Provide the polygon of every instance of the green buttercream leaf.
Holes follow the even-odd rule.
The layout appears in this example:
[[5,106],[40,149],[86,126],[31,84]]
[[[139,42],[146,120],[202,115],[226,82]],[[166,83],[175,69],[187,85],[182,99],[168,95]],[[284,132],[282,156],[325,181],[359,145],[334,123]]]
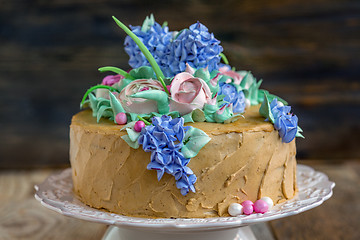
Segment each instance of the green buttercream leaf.
[[223,112],[224,113],[219,114],[217,111],[214,115],[214,118],[215,122],[219,123],[223,123],[228,119],[233,117],[234,116],[233,112],[230,107],[226,107]]
[[132,121],[130,122],[129,122],[119,130],[121,131],[126,130],[128,128],[132,128],[133,129],[136,122],[137,121]]
[[137,131],[133,130],[133,128],[126,128],[127,133],[131,141],[137,141],[138,137],[140,136],[140,132],[135,132]]
[[244,116],[240,114],[236,114],[238,115],[235,115],[232,117],[225,120],[224,123],[225,124],[231,123],[236,121],[241,118],[244,118]]
[[128,112],[126,113],[128,118],[129,120],[130,118],[131,122],[136,121],[138,120],[138,116],[137,118],[138,114],[136,113]]
[[288,105],[287,101],[286,101],[283,99],[273,94],[270,94],[267,90],[261,89],[258,92],[258,100],[259,102],[263,102],[264,100],[264,96],[266,93],[269,102],[271,103],[275,98],[278,98],[276,99],[284,104],[284,105]]
[[146,16],[146,17],[141,28],[142,33],[143,32],[146,32],[154,25],[155,21],[153,14],[151,14],[150,17]]
[[181,152],[184,156],[186,158],[192,158],[196,156],[202,147],[204,147],[211,139],[205,132],[199,129],[192,127],[190,127],[186,133],[183,142],[184,144],[181,150]]
[[101,117],[109,117],[113,116],[112,108],[108,106],[104,105],[100,106],[102,107],[99,107],[97,114],[97,122],[99,122]]
[[110,102],[110,101],[111,100],[107,99],[100,97],[101,98],[97,98],[98,103],[97,104],[97,109],[98,109],[102,106],[111,107]]
[[303,131],[298,125],[297,130],[296,137],[305,138],[302,134]]
[[169,107],[169,101],[168,96],[164,91],[158,90],[148,90],[144,91],[138,92],[130,96],[133,98],[142,98],[151,100],[155,100],[157,103],[158,112],[161,114],[165,114],[169,113],[170,108]]
[[184,118],[184,122],[202,122],[206,121],[205,113],[200,109],[194,109],[193,111],[187,114],[182,116]]
[[194,109],[191,114],[192,114],[192,119],[196,122],[203,122],[207,119],[205,117],[205,113],[200,109]]
[[93,93],[91,93],[87,96],[89,96],[90,106],[93,112],[92,116],[95,117],[97,116],[97,107],[98,103],[97,99]]
[[205,116],[206,122],[215,122],[214,114],[215,114],[218,109],[219,109],[217,105],[215,105],[205,104],[203,109]]
[[165,115],[171,116],[173,119],[176,118],[180,117],[180,113],[177,111],[171,111],[173,112],[169,112],[169,113]]
[[210,80],[210,74],[208,70],[203,68],[200,68],[196,70],[193,76],[199,78],[203,79],[205,82],[209,82]]
[[139,144],[138,141],[132,141],[128,135],[125,135],[121,137],[131,148],[137,149],[139,148]]
[[90,99],[86,100],[83,102],[82,107],[83,109],[86,108],[90,107],[90,100],[88,100]]
[[184,123],[189,123],[189,122],[193,123],[194,121],[192,118],[192,113],[188,113],[188,114],[182,116],[183,120],[184,118]]
[[270,120],[272,124],[273,123],[275,122],[274,117],[271,111],[270,104],[266,94],[264,94],[264,101],[263,101],[259,110],[259,113],[264,117]]
[[113,113],[114,117],[114,122],[116,123],[115,117],[118,113],[123,112],[125,113],[126,112],[123,108],[121,104],[117,98],[116,98],[114,94],[109,91],[110,103]]
[[149,66],[141,66],[141,67],[134,69],[133,69],[128,73],[135,79],[155,79],[156,77],[155,73],[151,67]]
[[256,83],[256,79],[253,76],[250,71],[239,71],[236,73],[239,73],[242,77],[243,75],[243,78],[240,84],[240,85],[242,88],[243,89],[248,89],[255,81]]

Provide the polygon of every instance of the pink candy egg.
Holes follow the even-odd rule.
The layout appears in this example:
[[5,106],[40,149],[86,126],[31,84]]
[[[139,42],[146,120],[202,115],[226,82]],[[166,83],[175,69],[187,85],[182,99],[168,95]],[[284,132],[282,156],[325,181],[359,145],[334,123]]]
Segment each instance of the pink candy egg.
[[253,213],[254,210],[253,205],[247,204],[245,205],[243,205],[243,212],[245,215],[249,215]]
[[245,201],[241,203],[242,206],[249,205],[253,205],[254,203],[252,201],[248,200]]
[[267,203],[263,200],[257,200],[254,204],[254,211],[257,213],[263,213],[267,212],[269,207]]
[[145,123],[142,121],[137,121],[134,126],[134,130],[137,132],[141,132],[141,130],[144,126],[145,128]]
[[125,113],[123,112],[118,113],[115,117],[115,120],[117,124],[122,125],[126,124],[127,122],[127,117]]

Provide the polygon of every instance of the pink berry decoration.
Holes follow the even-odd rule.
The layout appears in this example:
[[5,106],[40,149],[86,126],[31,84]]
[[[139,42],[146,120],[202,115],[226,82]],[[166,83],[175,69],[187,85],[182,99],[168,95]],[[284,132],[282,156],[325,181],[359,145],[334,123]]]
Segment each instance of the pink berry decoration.
[[249,215],[253,213],[254,210],[253,205],[248,204],[244,204],[246,205],[243,205],[243,212],[245,215]]
[[267,212],[269,207],[267,203],[265,202],[267,201],[261,200],[257,200],[254,204],[254,211],[257,213],[262,213],[262,214]]
[[142,121],[137,121],[134,126],[134,130],[137,132],[141,132],[142,128],[145,127],[145,123]]
[[115,117],[115,120],[117,124],[122,125],[126,124],[127,122],[127,117],[125,113],[123,112],[118,113]]

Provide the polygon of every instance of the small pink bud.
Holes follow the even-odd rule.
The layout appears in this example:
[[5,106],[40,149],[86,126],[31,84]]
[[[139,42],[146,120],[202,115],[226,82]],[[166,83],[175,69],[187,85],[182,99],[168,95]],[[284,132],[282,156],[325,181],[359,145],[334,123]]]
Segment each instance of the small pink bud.
[[137,121],[134,126],[134,130],[137,132],[141,132],[142,128],[145,127],[145,123],[142,121]]
[[118,113],[115,117],[115,120],[117,124],[122,125],[126,124],[127,122],[127,117],[125,113],[123,112]]
[[257,213],[263,213],[267,212],[269,207],[267,203],[263,200],[257,200],[254,204],[254,211]]
[[245,205],[243,205],[243,212],[245,215],[249,215],[253,213],[254,210],[253,205],[247,204]]
[[250,205],[253,206],[254,203],[252,201],[248,200],[245,201],[240,204],[244,206],[246,205]]

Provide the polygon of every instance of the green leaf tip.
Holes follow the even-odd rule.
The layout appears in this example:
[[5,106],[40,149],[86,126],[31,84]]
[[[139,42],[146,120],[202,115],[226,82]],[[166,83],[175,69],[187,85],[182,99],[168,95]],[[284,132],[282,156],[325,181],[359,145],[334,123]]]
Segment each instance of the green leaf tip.
[[126,34],[132,38],[139,48],[149,62],[155,73],[159,81],[160,81],[164,88],[165,92],[169,95],[169,93],[166,87],[166,85],[163,79],[165,79],[165,77],[159,66],[150,52],[138,37],[126,26],[114,16],[112,16],[113,19],[120,28],[124,30]]
[[229,62],[227,58],[224,53],[220,53],[219,55],[223,61],[226,65],[229,65]]
[[139,115],[138,114],[137,118],[145,123],[145,125],[151,125],[151,123],[149,122]]
[[134,80],[134,77],[130,75],[130,74],[123,70],[119,68],[110,66],[108,66],[104,67],[98,68],[98,71],[103,72],[105,72],[110,71],[123,76],[128,79]]
[[83,97],[81,103],[80,102],[80,107],[81,109],[88,95],[93,91],[100,88],[107,89],[110,91],[117,92],[119,92],[119,90],[115,88],[109,86],[103,85],[98,85],[94,86],[87,90]]

